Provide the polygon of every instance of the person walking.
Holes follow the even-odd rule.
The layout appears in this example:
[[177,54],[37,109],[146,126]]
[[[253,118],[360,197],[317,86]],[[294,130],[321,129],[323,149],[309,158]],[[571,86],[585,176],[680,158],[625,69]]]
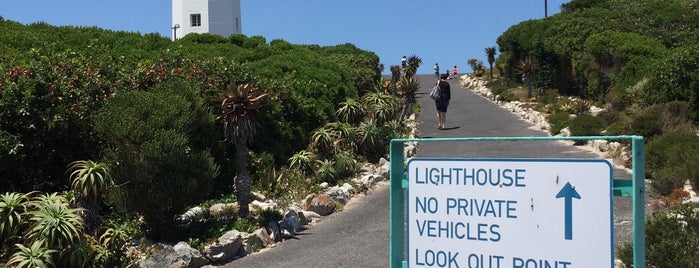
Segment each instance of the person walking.
[[441,130],[446,129],[446,114],[450,99],[450,84],[445,80],[449,77],[445,74],[442,74],[439,81],[437,85],[439,86],[440,90],[440,98],[435,101],[436,108],[437,112],[438,128]]
[[435,79],[439,79],[440,76],[439,67],[438,63],[435,63],[434,67],[435,75]]
[[458,70],[456,65],[454,66],[453,66],[452,70],[452,74],[453,78],[458,79],[457,74]]
[[407,66],[407,60],[406,56],[403,56],[401,60],[401,66],[404,70]]

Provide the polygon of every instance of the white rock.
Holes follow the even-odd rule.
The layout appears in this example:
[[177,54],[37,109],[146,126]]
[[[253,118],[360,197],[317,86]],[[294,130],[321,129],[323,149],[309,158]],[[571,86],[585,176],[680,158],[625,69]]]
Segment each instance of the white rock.
[[251,196],[253,199],[254,200],[262,201],[266,200],[266,199],[265,195],[259,192],[253,191],[252,193],[251,191]]
[[249,205],[251,210],[254,211],[274,210],[278,209],[277,208],[277,204],[273,201],[271,201],[261,202],[257,200],[253,200]]

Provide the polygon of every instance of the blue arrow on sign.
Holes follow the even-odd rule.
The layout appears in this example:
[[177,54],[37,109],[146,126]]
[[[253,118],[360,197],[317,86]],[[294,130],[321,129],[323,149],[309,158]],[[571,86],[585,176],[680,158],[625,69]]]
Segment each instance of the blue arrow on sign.
[[565,240],[572,240],[572,198],[581,199],[581,197],[571,184],[568,181],[564,186],[559,192],[556,196],[556,198],[564,198],[565,202]]

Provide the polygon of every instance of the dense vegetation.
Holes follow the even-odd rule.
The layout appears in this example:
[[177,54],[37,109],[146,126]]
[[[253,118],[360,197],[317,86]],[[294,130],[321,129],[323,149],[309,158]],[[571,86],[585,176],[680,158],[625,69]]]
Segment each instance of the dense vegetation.
[[[502,100],[538,100],[533,105],[549,114],[552,135],[566,129],[575,136],[604,135],[642,135],[646,140],[646,173],[655,189],[662,196],[655,205],[670,208],[656,213],[648,222],[647,251],[648,265],[655,267],[696,267],[697,213],[690,207],[674,207],[690,197],[682,188],[688,180],[695,189],[699,188],[699,148],[699,138],[696,126],[699,121],[699,49],[695,42],[699,39],[699,2],[692,0],[574,0],[562,5],[560,13],[544,19],[525,21],[508,29],[497,40],[500,52],[495,68],[505,77],[489,83]],[[619,255],[630,266],[630,244],[620,248]],[[527,87],[527,97],[513,89],[521,82]],[[594,106],[605,108],[602,112],[593,114],[590,108]],[[534,87],[538,95],[533,99],[532,92]],[[489,57],[493,51],[485,50]]]
[[[123,254],[126,242],[143,235],[158,239],[182,239],[187,232],[173,232],[175,215],[206,200],[221,199],[248,202],[250,186],[274,198],[291,199],[308,192],[312,184],[322,181],[336,182],[354,171],[357,159],[375,160],[386,153],[386,137],[400,135],[401,98],[374,91],[380,83],[380,67],[377,55],[348,44],[327,47],[291,44],[283,40],[266,41],[264,37],[237,35],[227,37],[205,34],[192,34],[174,42],[163,36],[78,27],[57,27],[41,23],[24,25],[0,18],[0,158],[0,210],[0,262],[23,266],[26,260],[66,267],[89,266],[121,266],[131,261]],[[314,173],[298,173],[286,170],[286,166],[300,164],[329,171],[316,178]],[[353,138],[352,146],[335,146],[335,135],[340,131]],[[345,123],[342,107],[356,109],[361,115]],[[289,184],[306,192],[287,191]],[[245,218],[247,205],[241,205],[240,215]]]
[[[159,239],[189,239],[192,245],[214,236],[211,230],[245,225],[271,215],[246,215],[248,211],[238,211],[241,220],[171,232],[181,227],[172,218],[190,206],[223,200],[244,202],[251,187],[279,200],[299,198],[323,181],[337,183],[356,171],[358,161],[374,161],[385,154],[387,139],[402,135],[402,121],[414,102],[419,85],[413,77],[422,60],[411,55],[409,67],[391,66],[392,81],[381,81],[378,56],[349,44],[325,47],[292,44],[283,40],[268,41],[262,36],[191,34],[174,42],[160,35],[109,31],[96,28],[57,27],[41,23],[24,25],[0,18],[0,129],[0,263],[18,265],[29,258],[37,263],[76,267],[99,266],[114,267],[129,264],[125,243],[142,236]],[[550,113],[553,135],[566,128],[574,135],[631,134],[646,137],[647,173],[664,206],[675,206],[688,198],[681,188],[686,180],[699,188],[699,140],[696,129],[699,113],[699,5],[695,0],[574,0],[562,6],[562,12],[548,18],[523,22],[510,28],[497,39],[499,57],[494,46],[486,49],[490,72],[477,60],[469,61],[476,75],[502,74],[489,84],[503,100],[523,99]],[[697,212],[689,207],[676,207],[648,220],[648,264],[658,267],[692,267],[696,266]],[[630,246],[621,247],[618,255],[628,263]],[[523,84],[528,88],[526,97],[510,90]],[[600,114],[591,114],[591,105],[606,108]]]

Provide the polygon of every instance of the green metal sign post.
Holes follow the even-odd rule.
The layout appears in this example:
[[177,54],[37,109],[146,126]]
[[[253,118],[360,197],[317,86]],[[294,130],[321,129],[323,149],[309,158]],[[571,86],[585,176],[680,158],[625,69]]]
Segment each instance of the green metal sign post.
[[633,267],[645,268],[645,194],[644,181],[645,177],[644,142],[642,136],[574,136],[572,137],[476,137],[454,138],[426,138],[404,139],[393,139],[390,144],[390,235],[389,263],[391,268],[408,267],[408,262],[403,259],[405,252],[405,191],[409,184],[406,176],[404,146],[406,142],[421,142],[474,141],[530,141],[553,140],[630,140],[632,148],[632,179],[614,179],[613,184],[613,190],[614,196],[631,196],[633,205],[632,217],[633,225]]

